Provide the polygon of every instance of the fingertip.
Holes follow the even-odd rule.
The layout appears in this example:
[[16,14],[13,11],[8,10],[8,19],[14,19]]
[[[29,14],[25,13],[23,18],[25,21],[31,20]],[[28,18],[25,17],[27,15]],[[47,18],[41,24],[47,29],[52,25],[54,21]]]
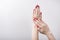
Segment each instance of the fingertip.
[[40,15],[42,15],[42,12],[40,12]]
[[38,24],[37,27],[38,28],[39,28]]
[[41,6],[37,5],[36,6],[35,8],[39,7],[38,8]]
[[33,18],[34,21],[38,20],[38,18],[34,18],[33,16],[34,20]]

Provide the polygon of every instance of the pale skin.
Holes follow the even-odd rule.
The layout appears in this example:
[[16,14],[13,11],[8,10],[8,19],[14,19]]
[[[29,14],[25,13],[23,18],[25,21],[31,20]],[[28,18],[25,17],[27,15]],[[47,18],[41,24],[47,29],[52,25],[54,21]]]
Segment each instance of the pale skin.
[[42,12],[40,11],[40,7],[38,5],[34,8],[33,13],[33,21],[35,25],[34,25],[32,33],[32,40],[39,40],[39,38],[38,34],[41,33],[47,36],[48,40],[55,40],[55,39],[49,28],[49,27],[42,19]]

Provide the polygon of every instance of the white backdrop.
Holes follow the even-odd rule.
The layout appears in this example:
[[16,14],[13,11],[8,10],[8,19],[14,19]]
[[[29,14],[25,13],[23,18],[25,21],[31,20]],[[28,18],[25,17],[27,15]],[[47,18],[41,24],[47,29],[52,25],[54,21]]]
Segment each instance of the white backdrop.
[[[32,31],[32,13],[34,8],[36,4],[36,2],[37,0],[0,0],[0,40],[31,40],[32,35],[31,37]],[[48,24],[50,29],[54,36],[55,36],[56,40],[60,40],[60,29],[59,31],[60,27],[60,0],[38,0],[40,2],[38,2],[41,8],[41,10],[43,14],[43,20]],[[46,36],[42,34],[39,34],[39,36],[40,40],[48,40]]]

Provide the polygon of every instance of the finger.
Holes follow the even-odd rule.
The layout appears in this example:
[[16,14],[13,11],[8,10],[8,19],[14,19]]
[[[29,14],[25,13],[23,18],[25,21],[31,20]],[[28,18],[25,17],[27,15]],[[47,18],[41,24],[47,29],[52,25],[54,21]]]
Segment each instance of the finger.
[[38,15],[37,11],[37,8],[35,8],[35,14],[37,18],[37,13]]
[[36,20],[38,17],[40,12],[40,8],[39,5],[36,5],[35,9],[33,11],[33,16]]
[[33,19],[35,14],[35,9],[33,9]]
[[33,9],[33,17],[35,14],[35,9]]
[[33,22],[35,23],[33,24],[40,26],[41,26],[41,22],[38,20],[37,20]]
[[38,16],[37,12],[37,8],[36,7],[33,11],[33,20],[37,20],[38,19],[37,15]]
[[43,29],[38,30],[41,32],[39,33],[43,33]]
[[39,4],[38,6],[37,4],[35,8],[40,7]]
[[37,28],[38,31],[42,29],[42,27],[37,27],[37,25],[33,26],[36,28]]
[[39,20],[42,21],[42,12],[40,12],[39,15]]
[[36,17],[36,9],[34,9],[33,12],[33,20],[34,22],[37,18]]
[[37,17],[37,9],[36,7],[33,11],[33,16],[36,17]]
[[35,7],[37,12],[36,12],[38,16],[40,19],[41,21],[42,19],[42,12],[40,12],[40,6],[39,5],[35,5],[37,6]]
[[40,27],[39,27],[37,28],[39,32],[42,28]]
[[40,27],[36,29],[41,33],[43,32],[43,31],[42,27]]
[[35,21],[39,19],[38,18],[33,17],[34,22]]
[[40,10],[40,6],[39,5],[35,5],[37,6],[35,7],[37,16],[39,16]]

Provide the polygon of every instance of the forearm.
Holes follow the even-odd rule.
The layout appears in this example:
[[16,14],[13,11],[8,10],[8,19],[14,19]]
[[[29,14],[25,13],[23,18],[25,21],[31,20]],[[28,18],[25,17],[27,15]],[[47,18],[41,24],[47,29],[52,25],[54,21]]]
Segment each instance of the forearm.
[[50,33],[47,33],[48,40],[55,40],[55,39],[52,33],[48,32]]
[[34,26],[32,32],[32,40],[38,40],[38,34],[37,27]]

